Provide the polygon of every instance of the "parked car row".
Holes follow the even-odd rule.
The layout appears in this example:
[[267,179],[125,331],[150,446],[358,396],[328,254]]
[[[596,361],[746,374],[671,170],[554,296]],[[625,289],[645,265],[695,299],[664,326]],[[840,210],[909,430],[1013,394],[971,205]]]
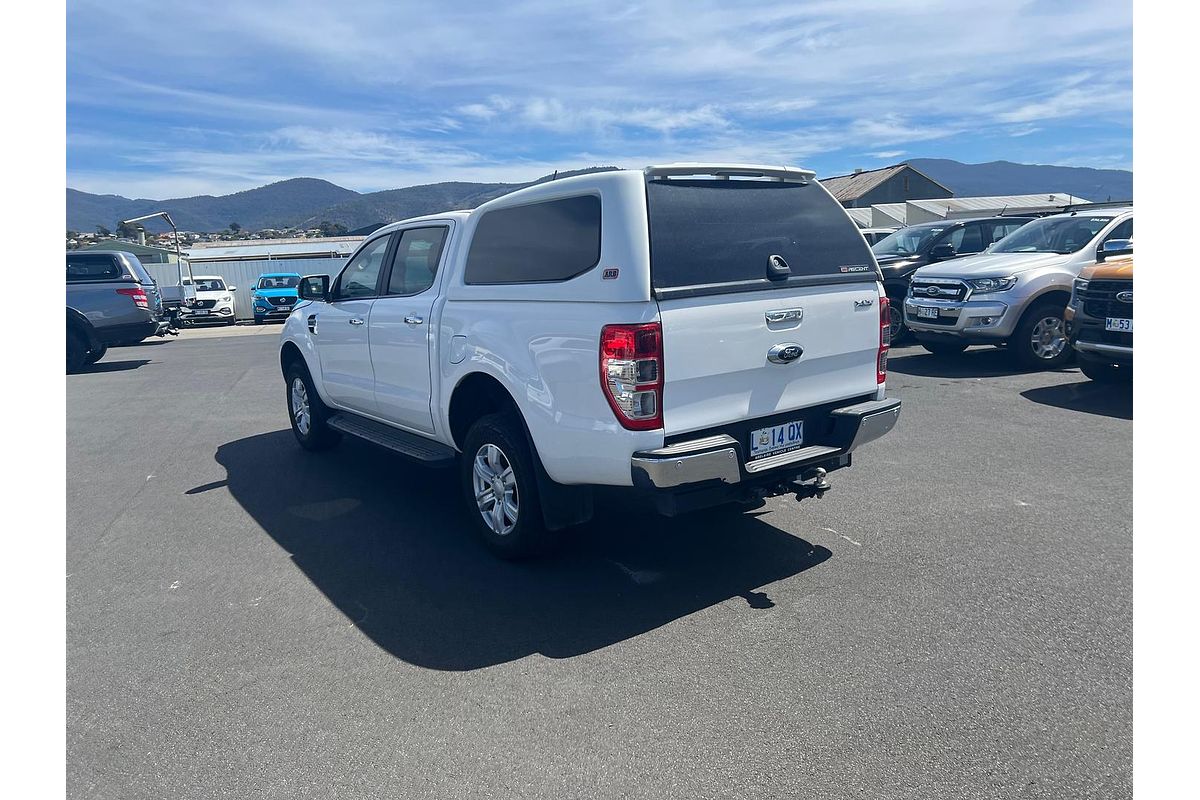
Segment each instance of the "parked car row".
[[[931,222],[902,228],[872,246],[891,302],[891,342],[898,343],[913,335],[930,353],[956,355],[974,343],[1004,346],[1024,368],[1058,369],[1078,354],[1086,375],[1114,378],[1130,374],[1132,359],[1132,260],[1099,268],[1109,257],[1132,254],[1133,208],[1127,207],[1080,209],[1039,218],[1001,217]],[[1100,271],[1094,286],[1080,273]]]

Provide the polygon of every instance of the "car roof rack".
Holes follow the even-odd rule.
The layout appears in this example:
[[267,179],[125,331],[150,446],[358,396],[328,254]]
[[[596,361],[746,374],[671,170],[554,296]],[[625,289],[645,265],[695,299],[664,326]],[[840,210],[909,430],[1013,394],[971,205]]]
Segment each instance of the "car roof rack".
[[807,184],[816,179],[815,171],[792,167],[745,164],[697,163],[689,162],[662,165],[648,166],[643,170],[647,179],[655,178],[668,179],[672,177],[699,176],[710,176],[725,180],[732,177],[767,178],[777,181]]

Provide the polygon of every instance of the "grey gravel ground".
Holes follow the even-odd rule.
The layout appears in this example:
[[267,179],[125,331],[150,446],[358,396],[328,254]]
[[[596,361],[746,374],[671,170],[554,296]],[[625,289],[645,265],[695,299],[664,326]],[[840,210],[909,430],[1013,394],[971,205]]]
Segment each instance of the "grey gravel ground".
[[774,500],[757,513],[712,513],[669,521],[610,505],[554,559],[520,566],[493,561],[470,540],[448,472],[427,472],[354,441],[319,457],[299,451],[288,430],[273,335],[192,337],[112,350],[90,373],[67,377],[67,784],[70,797],[450,797],[1121,798],[1131,794],[1131,399],[1129,389],[1094,385],[1075,371],[1016,374],[1002,352],[977,348],[952,361],[910,347],[893,350],[890,392],[906,402],[896,431],[862,451],[856,467],[832,475],[834,490],[821,501]]

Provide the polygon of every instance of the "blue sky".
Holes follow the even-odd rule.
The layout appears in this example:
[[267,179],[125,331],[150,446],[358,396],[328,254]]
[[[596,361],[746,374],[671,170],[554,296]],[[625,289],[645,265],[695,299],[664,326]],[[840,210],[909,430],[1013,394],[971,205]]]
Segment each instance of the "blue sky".
[[671,161],[710,160],[798,164],[831,175],[923,156],[1132,169],[1132,10],[1129,1],[979,3],[943,0],[798,2],[481,2],[225,2],[190,3],[72,0],[67,5],[67,183],[71,188],[136,197],[162,198],[237,191],[290,177],[315,176],[361,192],[446,180],[516,181],[595,164],[635,167]]

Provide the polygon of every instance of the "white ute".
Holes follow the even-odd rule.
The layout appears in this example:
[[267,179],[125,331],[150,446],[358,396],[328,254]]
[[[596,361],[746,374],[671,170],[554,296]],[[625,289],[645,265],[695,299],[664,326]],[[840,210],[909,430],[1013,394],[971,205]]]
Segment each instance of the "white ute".
[[303,448],[330,448],[343,434],[355,435],[429,465],[457,466],[464,500],[482,540],[501,556],[514,557],[538,551],[555,531],[590,519],[595,487],[618,487],[650,497],[661,513],[674,514],[729,502],[758,503],[773,495],[819,496],[829,488],[826,473],[850,465],[856,448],[887,433],[898,419],[900,400],[885,397],[888,308],[872,252],[848,215],[808,170],[747,165],[679,164],[570,177],[522,189],[470,210],[427,216],[388,225],[367,238],[337,277],[309,276],[300,283],[301,302],[284,324],[280,356],[293,432]]

